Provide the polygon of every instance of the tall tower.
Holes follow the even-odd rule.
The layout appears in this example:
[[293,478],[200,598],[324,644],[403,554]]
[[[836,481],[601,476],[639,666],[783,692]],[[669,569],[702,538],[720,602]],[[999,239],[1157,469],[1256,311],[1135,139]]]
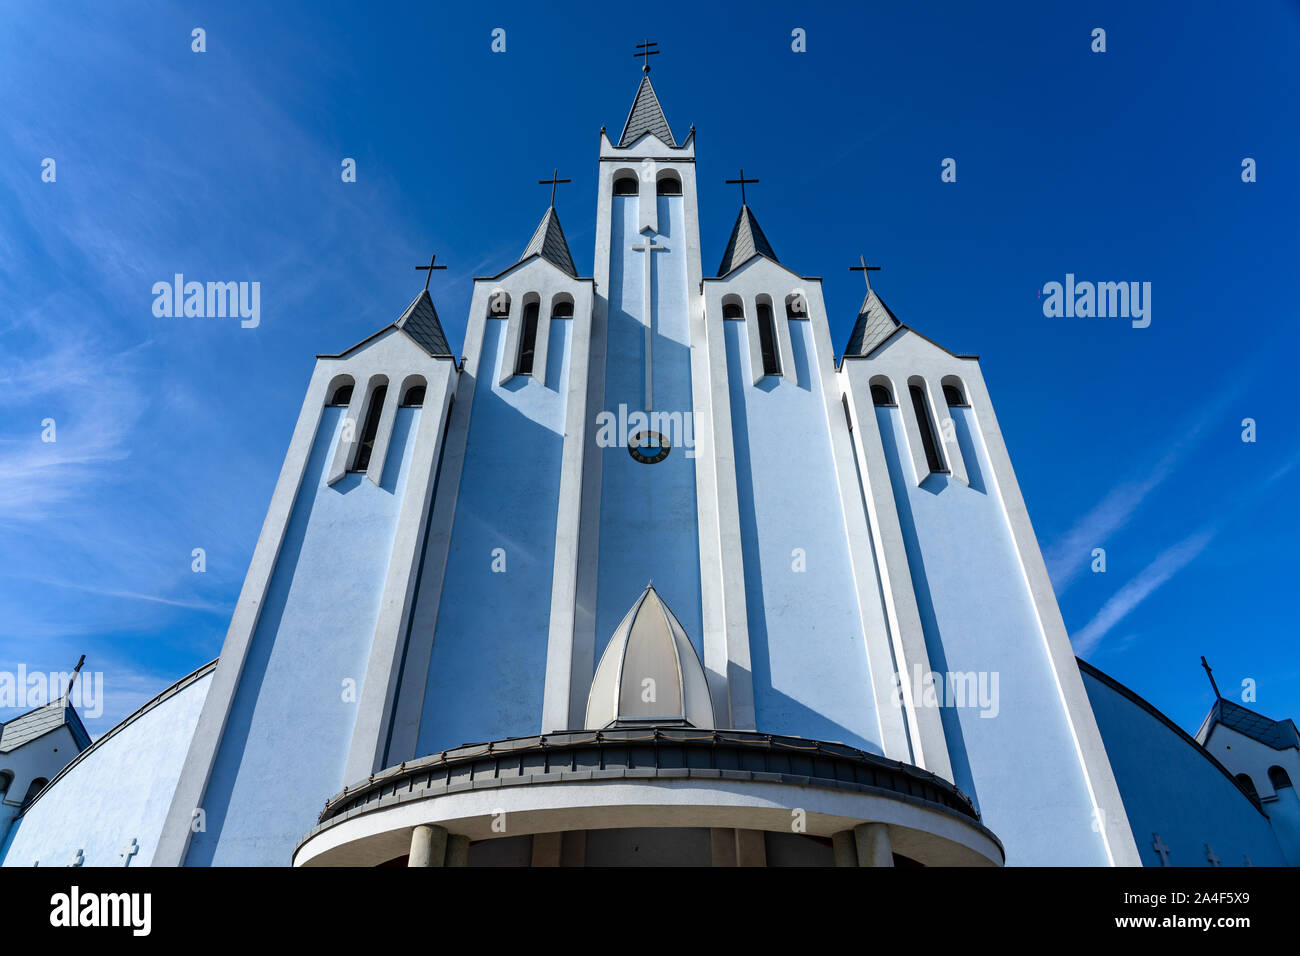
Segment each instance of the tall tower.
[[159,840],[154,865],[281,865],[321,804],[347,780],[349,767],[369,767],[384,754],[389,714],[403,655],[428,518],[440,465],[444,426],[459,375],[426,285],[395,322],[342,353],[319,356]]

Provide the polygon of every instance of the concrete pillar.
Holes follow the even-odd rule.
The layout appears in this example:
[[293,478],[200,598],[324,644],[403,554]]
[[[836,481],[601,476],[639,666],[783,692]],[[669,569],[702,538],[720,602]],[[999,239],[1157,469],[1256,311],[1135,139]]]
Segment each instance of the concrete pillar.
[[835,866],[840,867],[856,867],[858,863],[855,836],[852,830],[843,830],[833,834],[832,838],[834,854]]
[[586,830],[575,830],[563,832],[561,851],[561,867],[586,867]]
[[448,834],[444,827],[433,825],[418,825],[412,831],[410,852],[408,863],[408,867],[442,867],[445,861]]
[[735,829],[736,865],[742,867],[766,867],[766,857],[765,836],[763,831],[747,829]]
[[532,848],[531,867],[560,867],[563,832],[533,834]]
[[853,828],[859,867],[893,867],[893,859],[891,842],[887,825],[882,823],[865,823]]
[[463,835],[451,834],[448,838],[445,865],[449,867],[464,867],[468,865],[469,838]]
[[729,828],[712,828],[710,832],[711,844],[711,867],[733,867],[737,865],[735,836],[733,830]]

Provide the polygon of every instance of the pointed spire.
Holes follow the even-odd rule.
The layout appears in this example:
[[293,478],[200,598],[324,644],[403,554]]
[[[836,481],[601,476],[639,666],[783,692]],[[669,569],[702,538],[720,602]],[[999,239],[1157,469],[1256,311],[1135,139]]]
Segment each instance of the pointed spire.
[[519,261],[522,262],[534,255],[539,255],[566,273],[576,278],[577,274],[570,252],[555,209],[552,204],[545,214]]
[[677,147],[669,126],[647,72],[643,76],[618,144],[619,148],[631,145],[644,134],[649,133],[655,136],[672,149]]
[[868,291],[861,307],[845,355],[866,356],[893,334],[902,324],[873,289]]
[[425,288],[393,325],[405,333],[431,356],[451,356],[451,351],[427,288]]
[[717,274],[721,278],[757,255],[765,256],[775,262],[780,262],[752,212],[747,205],[742,205]]

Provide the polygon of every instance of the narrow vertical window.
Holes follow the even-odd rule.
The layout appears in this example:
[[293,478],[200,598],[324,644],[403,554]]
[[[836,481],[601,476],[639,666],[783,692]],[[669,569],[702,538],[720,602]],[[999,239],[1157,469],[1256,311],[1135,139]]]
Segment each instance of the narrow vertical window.
[[909,385],[909,391],[916,415],[918,427],[928,467],[931,473],[942,473],[947,471],[940,459],[935,441],[935,437],[923,389],[917,385]]
[[760,347],[762,356],[764,375],[781,375],[781,369],[775,341],[775,334],[772,310],[770,305],[761,302],[757,307],[758,314]]
[[353,470],[363,472],[368,470],[386,395],[386,385],[379,385],[372,395],[361,437],[361,440]]
[[537,333],[539,310],[539,302],[531,301],[524,305],[518,361],[515,369],[516,374],[527,375],[532,374]]

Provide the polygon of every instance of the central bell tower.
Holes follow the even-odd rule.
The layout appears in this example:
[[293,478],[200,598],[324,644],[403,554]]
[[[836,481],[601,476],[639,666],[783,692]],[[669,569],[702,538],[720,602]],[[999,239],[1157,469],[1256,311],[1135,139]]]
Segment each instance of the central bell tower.
[[593,272],[595,287],[588,426],[593,429],[584,464],[583,508],[571,680],[564,699],[548,690],[544,728],[582,727],[594,665],[628,609],[651,579],[668,596],[705,664],[720,726],[739,726],[727,718],[724,658],[710,657],[710,643],[717,630],[708,606],[711,587],[704,561],[719,548],[715,529],[704,529],[700,506],[700,453],[708,438],[701,434],[698,384],[708,378],[697,365],[702,344],[701,250],[697,198],[694,127],[679,143],[665,115],[646,66],[621,134],[615,141],[603,127],[600,136],[597,224]]

